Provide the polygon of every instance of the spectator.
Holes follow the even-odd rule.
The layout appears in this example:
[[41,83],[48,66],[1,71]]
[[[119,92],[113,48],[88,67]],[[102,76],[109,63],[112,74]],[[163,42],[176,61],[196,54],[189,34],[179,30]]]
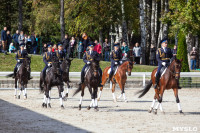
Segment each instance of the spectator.
[[31,53],[32,42],[30,36],[28,36],[26,43],[26,49],[29,54]]
[[23,31],[21,31],[19,36],[18,39],[19,45],[20,45],[25,42],[25,37],[23,33]]
[[190,53],[190,59],[191,57],[190,61],[191,59],[191,65],[190,69],[192,70],[196,70],[196,62],[198,58],[198,54],[194,46],[192,50]]
[[129,49],[125,42],[123,42],[122,45],[121,49],[122,51],[123,60],[126,60],[127,58],[127,54],[128,56]]
[[31,49],[32,49],[31,53],[34,54],[38,53],[37,52],[37,42],[35,33],[33,32],[31,36],[30,35],[32,45]]
[[48,51],[47,45],[46,42],[43,46],[42,51],[43,54]]
[[58,49],[56,44],[54,44],[52,50],[52,52],[56,52]]
[[99,44],[97,40],[96,39],[94,43],[95,43],[94,49],[93,50],[97,52],[99,55],[101,59],[102,56],[102,50],[101,52],[102,48],[100,44],[100,42]]
[[104,57],[105,59],[103,60],[108,61],[109,61],[110,49],[110,43],[108,43],[108,39],[105,39],[105,42],[103,43],[104,53]]
[[151,44],[150,53],[150,65],[154,65],[155,67],[156,63],[156,49],[153,44]]
[[140,62],[142,53],[141,50],[141,46],[140,48],[139,43],[136,43],[134,48],[133,49],[133,56],[136,63],[137,64],[141,64],[141,60]]
[[174,58],[177,54],[177,47],[178,46],[174,45],[174,49],[172,49],[172,52]]
[[78,58],[81,59],[82,59],[83,55],[83,51],[84,51],[82,42],[80,40],[78,48]]
[[72,37],[70,41],[68,51],[69,55],[68,56],[69,58],[73,58],[74,49],[76,46],[76,42],[74,37]]
[[69,45],[70,39],[69,39],[67,34],[65,34],[65,37],[62,42],[63,44],[63,49],[66,55]]
[[12,37],[14,41],[14,44],[16,48],[16,50],[19,50],[19,44],[18,40],[19,36],[19,31],[17,30],[16,32]]
[[2,53],[3,51],[6,55],[6,51],[7,45],[6,47],[7,43],[7,37],[6,30],[7,32],[7,27],[3,27],[5,28],[1,31],[1,39],[3,48]]
[[7,31],[7,46],[6,50],[8,50],[10,45],[11,42],[12,44],[12,38],[10,34],[10,31]]
[[16,48],[15,48],[13,43],[10,43],[9,48],[9,53],[14,53],[16,50]]
[[86,33],[83,33],[81,41],[82,41],[84,49],[84,53],[85,52],[89,43],[89,39]]

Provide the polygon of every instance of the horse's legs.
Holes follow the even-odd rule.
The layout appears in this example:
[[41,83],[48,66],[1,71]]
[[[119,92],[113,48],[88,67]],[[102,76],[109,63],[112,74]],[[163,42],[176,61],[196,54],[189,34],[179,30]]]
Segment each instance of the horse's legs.
[[[19,92],[18,99],[20,99],[20,97],[22,90],[22,83],[20,79],[18,80],[18,84]],[[19,83],[20,83],[20,84],[19,85]]]
[[156,100],[156,96],[154,96],[154,98],[152,102],[152,104],[149,110],[148,111],[150,114],[154,108]]
[[121,95],[123,95],[124,101],[127,102],[128,102],[126,97],[125,94],[124,88],[125,84],[125,82],[124,84],[121,80],[121,82],[117,82],[119,83],[119,87],[120,87],[122,92],[121,93],[119,97],[117,98],[121,98]]
[[63,86],[62,85],[58,85],[60,86],[56,86],[58,87],[59,95],[60,102],[61,108],[64,108],[63,103],[62,93],[61,95],[62,91],[63,93]]
[[81,87],[81,96],[79,104],[79,110],[81,110],[82,100],[83,102],[84,91],[84,87],[85,89],[84,85],[81,85],[82,89]]
[[98,87],[96,88],[94,88],[93,92],[94,90],[93,94],[94,92],[94,101],[95,107],[95,111],[98,111],[98,107],[97,94]]
[[17,78],[15,78],[15,88],[14,97],[17,98],[16,96],[17,94],[17,88],[18,90],[17,86],[18,86]]
[[117,100],[114,93],[115,91],[115,89],[116,83],[111,83],[112,85],[112,93],[114,102],[117,102]]
[[24,90],[25,94],[25,98],[27,99],[27,85],[26,83]]
[[[161,112],[164,113],[163,108],[162,108],[162,104],[161,104],[162,103],[163,93],[164,93],[164,87],[162,86],[160,87],[160,90],[156,89],[156,96],[158,101],[158,104],[156,106],[154,110],[154,114],[157,114],[157,109],[160,107]],[[159,96],[159,93],[160,93],[160,96]],[[160,91],[160,92],[159,92]]]
[[173,88],[174,93],[176,100],[177,105],[178,107],[179,113],[183,114],[182,109],[180,103],[180,101],[178,95],[178,89],[177,88]]
[[[102,83],[103,87],[108,79],[108,74],[104,74],[102,76]],[[103,88],[102,86],[100,89],[100,91],[97,99],[99,102]],[[107,71],[105,72],[107,73]]]

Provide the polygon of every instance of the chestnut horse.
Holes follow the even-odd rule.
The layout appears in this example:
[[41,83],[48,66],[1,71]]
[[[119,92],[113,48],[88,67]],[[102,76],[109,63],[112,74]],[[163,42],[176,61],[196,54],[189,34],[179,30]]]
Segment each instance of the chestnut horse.
[[[183,59],[179,60],[175,58],[173,61],[166,70],[164,74],[161,76],[158,87],[155,90],[154,100],[153,101],[149,111],[147,112],[151,113],[153,109],[155,115],[156,113],[157,115],[157,110],[160,105],[160,111],[164,113],[163,109],[161,104],[162,102],[163,95],[165,90],[173,89],[176,100],[178,107],[178,109],[181,114],[183,113],[180,105],[180,101],[178,95],[178,90],[177,81],[178,81],[180,77],[181,65],[182,60]],[[142,97],[150,90],[151,86],[156,84],[156,80],[155,75],[157,71],[157,68],[155,68],[152,73],[150,82],[146,85],[144,89],[137,92],[138,93],[136,94],[141,93],[139,97],[140,98]],[[156,100],[157,99],[159,103],[157,105],[154,109],[154,107]]]
[[[121,90],[121,95],[117,98],[121,98],[122,94],[124,98],[125,103],[126,101],[127,103],[127,99],[126,98],[124,89],[127,78],[126,72],[128,72],[128,76],[131,76],[131,72],[133,67],[134,62],[130,61],[125,61],[122,65],[118,66],[118,69],[116,73],[112,78],[111,80],[112,84],[111,86],[110,84],[110,88],[112,88],[112,93],[114,102],[118,101],[117,100],[114,93],[115,91],[115,89],[116,83],[117,82],[118,83]],[[110,67],[106,67],[103,72],[102,79],[102,85],[106,85],[105,84],[109,77],[109,75],[108,70],[112,67],[108,66]],[[98,96],[98,100],[100,100],[101,95],[103,88],[102,86],[100,89],[100,91]],[[113,80],[114,77],[116,81]]]

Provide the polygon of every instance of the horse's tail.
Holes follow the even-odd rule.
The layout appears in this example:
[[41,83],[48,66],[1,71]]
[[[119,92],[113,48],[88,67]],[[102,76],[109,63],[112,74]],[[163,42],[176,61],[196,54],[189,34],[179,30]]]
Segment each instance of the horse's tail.
[[78,89],[74,92],[73,96],[74,96],[81,91],[82,87],[82,85],[79,85]]
[[39,85],[41,94],[43,91],[44,93],[44,87],[42,86],[43,82],[42,75],[41,73],[40,78]]
[[137,92],[135,93],[137,94],[141,93],[138,98],[140,98],[144,96],[150,89],[152,85],[152,80],[150,80],[150,82],[146,85],[144,89]]
[[14,73],[12,73],[7,75],[5,76],[7,77],[13,77]]

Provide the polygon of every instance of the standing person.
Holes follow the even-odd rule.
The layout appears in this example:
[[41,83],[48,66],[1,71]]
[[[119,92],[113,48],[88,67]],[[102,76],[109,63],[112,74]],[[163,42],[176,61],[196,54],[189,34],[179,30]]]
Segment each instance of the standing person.
[[190,69],[192,70],[196,70],[196,63],[198,58],[198,54],[195,48],[196,47],[193,47],[191,53],[190,51],[190,56],[191,60],[190,58],[191,65]]
[[122,45],[121,49],[122,51],[122,55],[123,59],[121,60],[127,60],[127,56],[129,51],[129,49],[125,42],[123,42]]
[[6,50],[7,46],[6,47],[7,43],[7,37],[6,30],[7,32],[7,27],[3,27],[5,28],[1,31],[1,39],[3,48],[2,52],[3,50],[4,54],[7,54]]
[[32,41],[30,37],[31,36],[28,36],[26,44],[26,49],[28,53],[31,53]]
[[10,34],[10,31],[7,31],[7,46],[6,50],[8,51],[9,47],[12,42],[12,38]]
[[34,54],[38,53],[37,52],[37,45],[36,36],[34,32],[33,32],[31,36],[30,35],[32,45],[31,49],[31,53]]
[[86,33],[83,33],[81,41],[82,41],[84,49],[84,53],[85,52],[88,46],[89,42],[89,38]]
[[134,48],[133,49],[133,56],[136,63],[137,64],[141,64],[141,63],[140,59],[142,55],[141,46],[140,48],[139,43],[136,43]]
[[67,34],[65,34],[65,37],[62,41],[63,45],[63,49],[66,55],[69,45],[70,39],[69,39]]
[[177,53],[177,47],[178,46],[174,45],[174,49],[172,49],[173,58],[174,57],[176,57]]
[[109,61],[110,49],[110,42],[109,44],[108,39],[105,39],[105,42],[103,43],[104,53],[104,59],[105,61]]
[[76,42],[74,37],[72,37],[69,44],[70,44],[68,49],[69,53],[68,51],[69,55],[68,57],[71,58],[73,58],[74,49],[76,46]]
[[150,53],[150,65],[151,65],[155,66],[156,64],[156,49],[153,44],[151,44]]
[[18,30],[16,30],[16,32],[12,37],[14,41],[14,44],[17,50],[19,50],[19,44],[18,40],[19,36],[20,35]]
[[56,52],[58,49],[56,44],[54,44],[52,50],[52,52]]
[[25,38],[23,32],[24,31],[21,31],[19,36],[18,39],[19,45],[24,44],[25,40]]
[[14,43],[10,43],[9,48],[9,53],[14,53],[16,49],[13,44]]
[[102,48],[100,44],[100,42],[99,44],[97,40],[95,40],[94,52],[95,51],[98,53],[100,58],[102,57]]
[[83,53],[83,49],[84,51],[83,46],[81,41],[79,42],[78,51],[78,58],[81,59],[82,59]]
[[44,53],[48,51],[47,45],[46,42],[43,46],[42,51],[43,56],[44,54]]

